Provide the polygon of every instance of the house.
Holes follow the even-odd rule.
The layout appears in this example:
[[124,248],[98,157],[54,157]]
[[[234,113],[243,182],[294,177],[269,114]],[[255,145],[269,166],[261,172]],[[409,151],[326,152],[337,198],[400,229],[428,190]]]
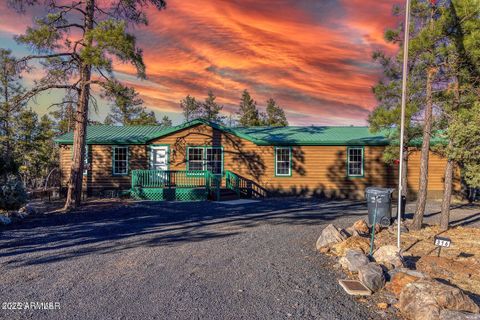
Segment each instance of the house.
[[[152,199],[192,199],[208,197],[211,192],[230,189],[240,196],[259,196],[282,195],[352,198],[363,198],[365,187],[372,186],[397,187],[397,165],[386,165],[382,160],[382,155],[389,142],[384,135],[370,133],[368,127],[338,126],[305,126],[230,128],[202,120],[194,120],[168,129],[161,129],[157,126],[88,126],[87,131],[86,168],[84,174],[84,185],[89,195],[109,190],[131,190],[134,197]],[[443,188],[443,177],[446,160],[431,152],[428,188],[430,197],[441,197]],[[72,156],[73,133],[68,133],[57,138],[56,142],[60,145],[60,165],[62,176],[62,186],[66,188]],[[418,190],[420,163],[420,152],[412,146],[408,169],[408,185],[411,192]],[[455,191],[460,191],[460,184],[457,180],[454,187]]]

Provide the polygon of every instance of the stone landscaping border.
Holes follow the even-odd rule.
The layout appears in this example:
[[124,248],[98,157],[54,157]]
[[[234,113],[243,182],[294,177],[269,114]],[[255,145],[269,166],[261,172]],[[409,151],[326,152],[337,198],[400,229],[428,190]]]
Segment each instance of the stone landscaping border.
[[[437,257],[431,256],[421,257],[419,266],[422,271],[409,269],[405,265],[403,254],[395,245],[382,245],[374,251],[372,256],[368,255],[370,247],[369,233],[370,229],[365,220],[358,220],[350,228],[340,229],[332,224],[327,225],[323,230],[316,243],[316,249],[323,254],[329,254],[338,257],[338,264],[353,278],[357,278],[359,282],[367,288],[364,295],[386,291],[395,298],[392,305],[400,311],[401,315],[407,319],[416,320],[456,319],[463,320],[480,319],[480,307],[466,294],[458,287],[439,281],[434,272],[441,272],[435,269]],[[387,309],[390,304],[383,302],[377,304],[378,309]],[[341,279],[340,284],[348,293],[353,294],[345,285],[345,280]],[[376,225],[376,232],[390,232]]]

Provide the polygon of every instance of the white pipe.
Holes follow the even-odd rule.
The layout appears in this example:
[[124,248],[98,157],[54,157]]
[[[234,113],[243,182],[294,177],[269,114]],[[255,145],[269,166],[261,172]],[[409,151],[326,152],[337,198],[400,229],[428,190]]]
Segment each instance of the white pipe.
[[402,192],[403,159],[404,145],[404,134],[405,118],[406,98],[407,84],[408,62],[409,33],[410,13],[410,0],[406,0],[405,24],[404,29],[405,29],[404,40],[403,68],[402,81],[402,90],[401,113],[400,138],[400,152],[399,173],[399,177],[398,181],[399,185],[398,190],[398,197],[397,220],[397,246],[400,250],[401,244],[401,222]]

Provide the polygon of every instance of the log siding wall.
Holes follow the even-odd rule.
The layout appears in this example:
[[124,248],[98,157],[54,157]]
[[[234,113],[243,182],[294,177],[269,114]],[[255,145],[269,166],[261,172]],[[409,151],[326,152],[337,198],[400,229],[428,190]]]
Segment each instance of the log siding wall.
[[[224,170],[230,170],[254,182],[257,186],[267,190],[273,195],[318,196],[348,198],[363,198],[365,187],[373,186],[397,187],[397,166],[390,166],[383,163],[382,158],[384,147],[378,146],[364,146],[364,175],[360,177],[347,177],[347,146],[292,146],[292,176],[275,176],[275,146],[258,146],[249,141],[204,125],[199,125],[150,141],[150,144],[169,145],[169,170],[186,170],[186,151],[188,146],[209,146],[224,147]],[[91,168],[84,178],[84,182],[90,192],[108,189],[119,189],[126,190],[130,188],[130,176],[112,176],[112,145],[91,145],[89,152]],[[446,161],[438,156],[431,153],[429,176],[429,195],[435,197],[441,196],[443,188],[443,175]],[[149,145],[130,145],[129,172],[134,169],[149,169]],[[419,152],[413,151],[408,166],[408,183],[410,192],[418,189],[419,165]],[[66,186],[71,159],[71,146],[63,145],[60,154],[60,163],[62,174],[62,185]],[[460,184],[458,180],[453,188],[460,191]]]

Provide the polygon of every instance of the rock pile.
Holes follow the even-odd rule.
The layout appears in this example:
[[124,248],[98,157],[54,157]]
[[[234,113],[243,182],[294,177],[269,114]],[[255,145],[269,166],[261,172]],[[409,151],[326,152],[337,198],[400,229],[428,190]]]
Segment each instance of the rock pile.
[[317,250],[340,257],[339,264],[345,269],[356,276],[372,293],[384,289],[393,293],[398,300],[396,306],[407,319],[416,320],[444,319],[463,320],[480,319],[480,308],[459,288],[441,282],[433,278],[449,280],[456,276],[463,277],[465,281],[475,282],[480,281],[479,273],[480,265],[473,265],[464,261],[459,261],[431,256],[424,256],[417,263],[417,270],[411,270],[405,267],[404,258],[401,251],[394,245],[383,245],[376,249],[372,256],[367,256],[370,247],[369,228],[364,220],[359,220],[350,227],[343,230],[331,224],[326,227],[317,241]]

